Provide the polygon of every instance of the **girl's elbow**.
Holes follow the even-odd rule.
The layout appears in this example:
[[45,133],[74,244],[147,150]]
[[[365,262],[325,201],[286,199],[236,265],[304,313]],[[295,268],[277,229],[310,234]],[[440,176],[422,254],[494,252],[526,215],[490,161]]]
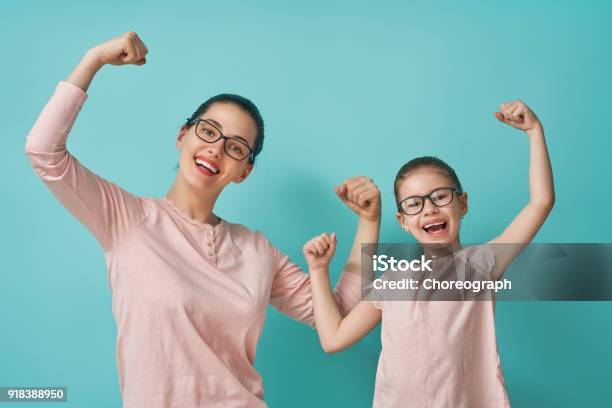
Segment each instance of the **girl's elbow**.
[[555,195],[554,193],[550,193],[550,194],[543,197],[541,197],[533,202],[533,204],[535,207],[548,214],[552,209],[554,207],[555,201]]
[[555,202],[555,195],[553,191],[546,199],[542,204],[543,208],[548,212],[550,212],[554,206]]
[[549,207],[551,210],[554,206],[555,202],[555,196],[554,191],[551,195],[549,202]]
[[321,345],[324,352],[328,354],[334,354],[345,349],[338,342],[332,341],[325,341],[321,340]]
[[328,347],[323,349],[324,350],[326,354],[335,354],[342,350],[340,348],[330,347],[332,348]]

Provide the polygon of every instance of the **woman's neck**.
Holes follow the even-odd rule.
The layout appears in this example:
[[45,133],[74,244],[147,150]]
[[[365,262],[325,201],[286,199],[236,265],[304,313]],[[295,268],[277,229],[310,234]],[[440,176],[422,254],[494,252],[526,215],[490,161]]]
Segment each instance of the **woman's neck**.
[[195,191],[182,181],[178,175],[170,190],[165,197],[186,216],[197,221],[215,226],[222,220],[213,213],[213,209],[220,192],[207,192]]

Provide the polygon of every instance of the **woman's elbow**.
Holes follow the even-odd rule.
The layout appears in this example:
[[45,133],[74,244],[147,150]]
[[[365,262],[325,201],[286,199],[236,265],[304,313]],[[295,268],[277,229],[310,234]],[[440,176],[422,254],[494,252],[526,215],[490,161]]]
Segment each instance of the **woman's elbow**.
[[29,157],[32,155],[33,151],[31,144],[32,145],[28,137],[26,140],[26,142],[24,148],[25,154]]

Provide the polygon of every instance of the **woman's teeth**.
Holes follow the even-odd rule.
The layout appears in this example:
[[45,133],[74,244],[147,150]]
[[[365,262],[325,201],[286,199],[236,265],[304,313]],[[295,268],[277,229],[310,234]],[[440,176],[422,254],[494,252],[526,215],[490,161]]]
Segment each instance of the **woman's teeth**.
[[197,165],[204,167],[209,170],[214,174],[217,174],[219,170],[207,162],[198,158],[196,158],[195,161]]

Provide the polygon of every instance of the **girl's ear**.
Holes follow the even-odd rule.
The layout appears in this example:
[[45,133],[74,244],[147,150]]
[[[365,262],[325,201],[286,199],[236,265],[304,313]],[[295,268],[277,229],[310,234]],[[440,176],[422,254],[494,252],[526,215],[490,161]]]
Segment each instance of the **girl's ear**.
[[464,216],[468,211],[468,194],[464,191],[459,197],[460,212],[461,216]]
[[410,235],[411,231],[409,227],[408,224],[405,220],[405,219],[404,215],[400,212],[399,211],[396,213],[396,217],[402,229],[403,229],[408,233],[409,233]]

